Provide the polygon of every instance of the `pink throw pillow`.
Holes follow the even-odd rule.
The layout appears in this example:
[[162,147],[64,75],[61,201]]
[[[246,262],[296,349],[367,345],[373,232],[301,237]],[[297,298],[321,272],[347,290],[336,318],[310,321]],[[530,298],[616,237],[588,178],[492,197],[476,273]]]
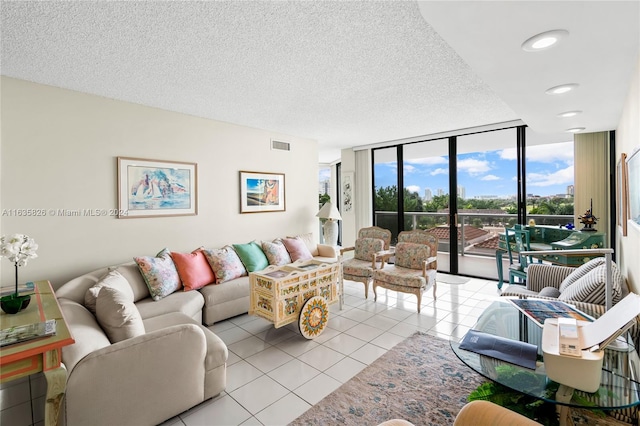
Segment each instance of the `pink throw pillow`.
[[183,285],[185,291],[194,290],[198,289],[215,282],[215,276],[202,250],[197,250],[191,253],[183,253],[171,252],[171,256],[175,265]]
[[295,239],[287,238],[281,239],[286,248],[289,253],[292,262],[299,260],[308,260],[314,258],[306,245],[304,241],[303,241],[297,237]]

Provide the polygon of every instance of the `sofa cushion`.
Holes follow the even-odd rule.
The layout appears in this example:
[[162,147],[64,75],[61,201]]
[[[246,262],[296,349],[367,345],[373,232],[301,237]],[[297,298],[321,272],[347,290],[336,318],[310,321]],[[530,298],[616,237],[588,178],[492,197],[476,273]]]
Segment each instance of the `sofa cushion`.
[[198,289],[215,282],[215,276],[202,250],[197,250],[191,253],[183,253],[171,252],[171,256],[173,260],[185,291]]
[[601,265],[605,263],[605,258],[600,257],[591,260],[577,268],[560,283],[559,290],[561,293],[565,291],[565,289],[578,280],[586,275],[592,270]]
[[560,292],[557,288],[553,287],[543,287],[538,294],[538,296],[542,297],[557,298],[559,297],[561,293]]
[[176,291],[182,287],[178,273],[174,263],[170,255],[170,251],[165,248],[154,257],[136,257],[134,258],[147,285],[151,296],[155,300],[159,300]]
[[226,302],[237,300],[250,295],[250,280],[248,276],[243,276],[226,283],[223,285],[207,286],[199,290],[204,298],[206,307],[220,305]]
[[312,257],[319,255],[318,249],[318,245],[315,241],[314,233],[304,233],[306,234],[301,234],[297,236],[289,236],[286,238],[297,238],[303,241],[305,245],[311,254]]
[[130,262],[109,268],[109,269],[118,271],[128,282],[132,289],[134,296],[134,302],[150,297],[149,287],[147,285],[136,262]]
[[[564,301],[573,301],[584,302],[601,305],[606,304],[606,265],[602,264],[592,270],[562,291],[558,299]],[[616,264],[612,263],[612,303],[615,304],[620,300],[621,294],[621,285],[623,278]]]
[[96,300],[101,289],[106,286],[114,288],[119,291],[124,295],[132,302],[134,301],[134,295],[131,287],[125,277],[116,270],[111,270],[100,279],[95,285],[88,289],[85,295],[85,300],[84,304],[92,313],[96,313]]
[[269,265],[269,261],[259,245],[255,242],[251,242],[246,244],[232,244],[235,250],[248,272],[259,271],[264,269]]
[[292,262],[299,260],[308,260],[313,258],[311,253],[303,241],[298,237],[294,238],[285,238],[282,240],[289,253]]
[[274,265],[278,266],[285,265],[291,263],[291,259],[289,253],[284,245],[281,240],[277,240],[273,242],[262,242],[262,247],[263,251],[267,257],[270,265]]
[[220,249],[202,249],[215,275],[216,283],[219,284],[248,274],[245,268],[233,247],[227,245]]
[[[184,292],[178,291],[158,301],[155,301],[149,298],[136,302],[136,306],[144,320],[153,317],[166,314],[172,312],[180,312],[190,317],[194,318],[201,317],[204,304],[204,299],[201,293],[198,291],[190,291]],[[206,286],[206,288],[215,286]]]
[[110,287],[103,287],[99,293],[96,302],[96,317],[100,325],[108,336],[111,343],[116,343],[123,340],[145,334],[145,328],[140,313],[131,299],[126,295],[114,288]]
[[75,344],[64,346],[62,349],[63,362],[68,370],[68,376],[70,376],[76,364],[88,355],[93,352],[108,346],[111,344],[107,336],[98,323],[96,317],[83,305],[73,300],[61,297],[58,302],[70,332],[74,338]]

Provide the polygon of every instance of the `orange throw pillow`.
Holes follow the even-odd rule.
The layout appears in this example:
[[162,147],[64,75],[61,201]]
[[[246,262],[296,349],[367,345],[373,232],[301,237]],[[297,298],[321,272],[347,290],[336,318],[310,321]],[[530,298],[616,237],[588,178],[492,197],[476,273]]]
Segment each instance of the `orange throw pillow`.
[[198,289],[215,282],[215,276],[202,250],[197,250],[191,253],[183,253],[171,252],[171,256],[173,260],[183,285],[185,291],[194,290]]

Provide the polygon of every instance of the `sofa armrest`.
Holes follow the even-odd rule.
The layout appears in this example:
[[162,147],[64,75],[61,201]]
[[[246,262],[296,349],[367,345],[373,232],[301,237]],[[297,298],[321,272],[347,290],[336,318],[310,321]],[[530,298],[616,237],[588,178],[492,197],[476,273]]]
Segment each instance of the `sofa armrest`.
[[169,327],[119,342],[92,352],[75,365],[68,378],[65,400],[65,412],[67,424],[115,425],[158,424],[203,401],[205,368],[206,340],[204,333],[196,324],[184,324]]
[[338,257],[340,253],[339,251],[336,247],[329,245],[322,244],[318,244],[317,247],[319,256],[324,257],[332,258],[336,258]]
[[545,287],[552,287],[559,288],[563,280],[570,274],[575,271],[575,268],[560,266],[545,264],[529,264],[527,270],[526,289],[533,291],[538,292]]

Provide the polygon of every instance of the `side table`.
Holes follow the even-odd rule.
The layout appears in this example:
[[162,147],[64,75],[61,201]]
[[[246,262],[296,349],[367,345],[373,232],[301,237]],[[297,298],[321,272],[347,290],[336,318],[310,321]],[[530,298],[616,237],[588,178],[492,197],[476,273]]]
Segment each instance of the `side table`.
[[48,281],[37,281],[35,285],[35,292],[29,305],[26,309],[16,314],[11,315],[0,312],[0,327],[4,329],[16,326],[42,322],[52,319],[56,319],[56,334],[54,335],[7,346],[0,348],[0,382],[6,382],[40,372],[44,373],[47,383],[45,414],[45,425],[58,425],[61,403],[65,392],[67,376],[66,368],[61,362],[61,351],[62,347],[76,343],[72,337],[63,317],[53,289]]

